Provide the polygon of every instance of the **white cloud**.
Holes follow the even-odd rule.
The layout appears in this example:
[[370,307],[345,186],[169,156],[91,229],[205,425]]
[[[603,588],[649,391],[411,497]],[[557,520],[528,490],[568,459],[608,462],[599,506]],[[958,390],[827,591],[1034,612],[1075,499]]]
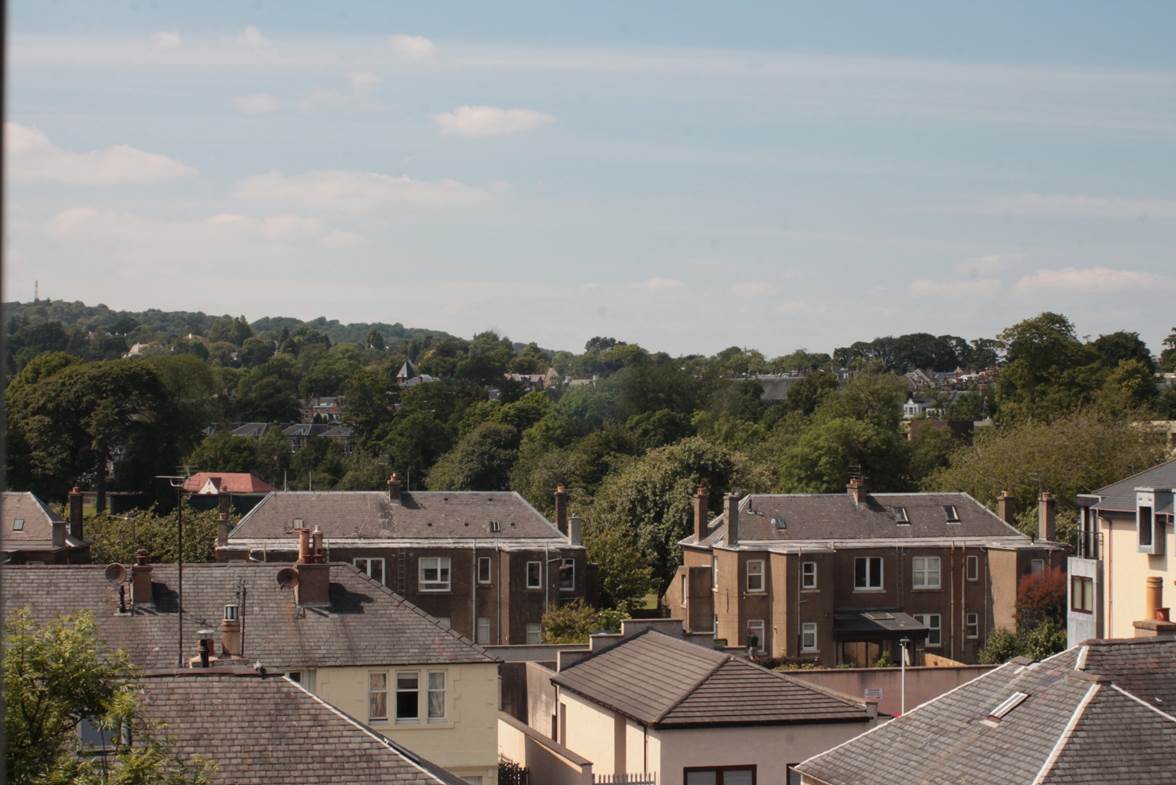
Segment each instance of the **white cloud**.
[[362,240],[361,236],[356,233],[347,231],[336,230],[329,233],[320,240],[321,244],[327,247],[338,248],[351,247],[357,244]]
[[988,214],[1057,217],[1086,217],[1132,219],[1148,218],[1163,219],[1176,219],[1176,201],[1168,200],[1123,198],[1116,196],[1068,195],[1056,195],[1036,193],[1021,193],[999,196],[983,201],[971,208],[965,208],[962,212]]
[[1173,288],[1176,284],[1173,279],[1151,273],[1098,266],[1085,268],[1070,267],[1040,270],[1019,280],[1014,288],[1021,294],[1045,289],[1062,290],[1082,293],[1099,294],[1128,290],[1143,290],[1161,288]]
[[244,114],[255,115],[273,113],[279,109],[279,100],[271,94],[265,93],[256,93],[235,98],[234,103],[239,111]]
[[912,295],[928,297],[951,298],[990,296],[1000,290],[1000,281],[993,278],[975,278],[973,279],[939,281],[927,279],[919,279],[912,282],[910,288]]
[[770,296],[776,292],[776,287],[768,282],[758,281],[747,281],[734,284],[731,288],[732,292],[738,297],[748,298],[765,297]]
[[680,280],[661,277],[654,277],[643,281],[630,284],[628,288],[651,290],[655,291],[660,290],[680,289],[685,287],[685,283]]
[[394,50],[403,58],[413,60],[422,60],[432,57],[436,52],[436,46],[432,40],[422,36],[416,36],[400,34],[391,36],[388,40]]
[[168,51],[178,49],[182,44],[181,36],[177,32],[171,31],[160,31],[153,34],[150,38],[152,48],[158,51]]
[[368,90],[374,87],[379,83],[379,79],[375,74],[365,71],[356,71],[348,74],[347,79],[353,90],[358,91],[363,91]]
[[234,195],[241,200],[259,203],[300,206],[309,208],[361,212],[393,206],[445,207],[474,205],[483,202],[501,188],[489,189],[470,185],[454,180],[421,181],[405,176],[394,176],[371,172],[332,170],[311,172],[299,175],[284,175],[277,171],[250,177],[238,182]]
[[543,112],[529,109],[507,109],[489,106],[461,106],[452,111],[436,115],[433,119],[443,133],[451,133],[466,136],[498,135],[524,132],[557,122],[556,118]]
[[7,150],[8,175],[15,180],[44,181],[87,186],[105,186],[163,181],[195,174],[195,169],[164,155],[146,152],[126,145],[118,145],[83,153],[70,152],[57,147],[39,130],[8,121],[5,125],[5,139]]
[[261,33],[258,28],[252,25],[248,25],[237,35],[232,38],[234,42],[250,48],[262,48],[270,46],[272,42]]
[[372,89],[379,83],[378,77],[370,72],[358,71],[346,74],[345,79],[348,86],[347,90],[314,90],[301,100],[300,107],[303,111],[311,111],[352,107],[361,108],[375,106],[371,96]]

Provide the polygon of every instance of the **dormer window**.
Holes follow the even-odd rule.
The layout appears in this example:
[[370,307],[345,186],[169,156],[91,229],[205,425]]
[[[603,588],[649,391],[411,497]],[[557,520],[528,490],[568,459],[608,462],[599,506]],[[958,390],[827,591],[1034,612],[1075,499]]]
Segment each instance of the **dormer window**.
[[1162,507],[1164,492],[1151,489],[1138,489],[1136,493],[1136,516],[1138,551],[1151,555],[1164,554],[1164,535],[1163,526],[1156,513],[1157,507]]
[[896,506],[894,509],[894,515],[896,523],[901,524],[909,524],[910,522],[906,508],[902,506]]
[[952,505],[943,505],[946,522],[951,523],[959,523],[960,520],[956,506]]

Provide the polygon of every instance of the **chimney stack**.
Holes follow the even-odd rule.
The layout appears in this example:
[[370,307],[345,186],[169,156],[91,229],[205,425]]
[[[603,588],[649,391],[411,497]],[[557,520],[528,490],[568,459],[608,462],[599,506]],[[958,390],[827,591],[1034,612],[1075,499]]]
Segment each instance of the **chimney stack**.
[[708,524],[708,514],[709,499],[707,490],[704,485],[699,485],[696,492],[694,500],[694,534],[696,541],[701,542],[707,534]]
[[569,529],[568,533],[570,544],[578,546],[583,544],[583,521],[577,516],[572,516],[569,521]]
[[1038,539],[1042,541],[1051,542],[1055,541],[1056,535],[1056,519],[1055,502],[1050,491],[1044,490],[1040,493],[1038,509],[1039,523]]
[[725,542],[728,547],[736,547],[739,543],[739,495],[732,493],[728,493],[725,497],[725,521],[727,530]]
[[402,485],[400,479],[396,473],[392,473],[387,480],[389,499],[393,504],[401,504]]
[[230,528],[230,510],[231,498],[227,493],[221,492],[218,496],[218,514],[217,545],[222,546],[227,545]]
[[82,493],[76,484],[71,490],[69,494],[69,535],[76,540],[83,540],[83,508],[84,498]]
[[569,494],[566,488],[563,484],[559,484],[555,489],[554,495],[555,499],[555,511],[557,527],[562,534],[568,535],[568,518]]
[[235,604],[224,605],[224,616],[220,626],[221,632],[222,657],[239,657],[243,656],[242,647],[242,629],[239,614],[239,606]]
[[296,568],[298,572],[298,583],[295,589],[296,601],[299,606],[326,606],[330,605],[329,592],[329,565],[326,561],[322,534],[317,525],[313,531],[305,528],[297,529],[299,537],[299,558]]
[[66,545],[66,536],[67,528],[69,524],[65,521],[53,519],[51,523],[51,532],[52,546],[55,548],[64,548]]
[[1163,579],[1158,576],[1150,576],[1146,578],[1145,591],[1145,618],[1133,622],[1136,638],[1149,637],[1176,637],[1176,623],[1170,621],[1168,608],[1162,607],[1163,599]]
[[152,567],[148,562],[148,552],[140,547],[135,553],[135,564],[131,566],[132,600],[133,606],[150,606],[154,605],[151,579]]
[[997,514],[999,518],[1009,525],[1014,525],[1015,512],[1013,499],[1006,490],[1003,490],[997,499]]
[[860,476],[851,476],[847,484],[847,491],[856,506],[860,506],[865,503],[867,494],[866,494],[864,478]]

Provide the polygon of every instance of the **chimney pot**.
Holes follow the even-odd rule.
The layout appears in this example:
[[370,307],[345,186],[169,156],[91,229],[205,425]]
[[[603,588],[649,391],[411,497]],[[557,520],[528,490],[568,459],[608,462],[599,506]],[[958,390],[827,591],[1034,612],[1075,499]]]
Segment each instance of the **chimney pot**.
[[1158,611],[1162,606],[1162,601],[1163,589],[1162,578],[1155,576],[1150,576],[1146,578],[1146,589],[1145,598],[1146,608],[1145,619],[1156,619]]
[[401,481],[396,473],[392,473],[389,477],[387,482],[390,501],[395,504],[401,503],[402,487]]
[[708,520],[708,513],[709,499],[707,489],[704,485],[699,485],[696,492],[694,500],[694,534],[696,542],[701,542],[707,534]]
[[1038,509],[1039,523],[1038,540],[1052,542],[1056,540],[1056,515],[1055,502],[1050,491],[1044,490],[1040,493]]
[[726,544],[731,547],[736,547],[739,543],[739,495],[732,493],[728,493],[725,498],[725,502]]
[[224,606],[224,617],[220,624],[222,656],[227,657],[242,657],[242,632],[238,606],[234,604]]
[[563,484],[559,484],[555,489],[554,495],[555,499],[555,507],[557,527],[561,533],[566,536],[568,535],[568,517],[569,495],[567,489]]
[[71,490],[69,496],[69,533],[72,538],[79,540],[84,539],[83,520],[84,497],[78,486],[75,485]]

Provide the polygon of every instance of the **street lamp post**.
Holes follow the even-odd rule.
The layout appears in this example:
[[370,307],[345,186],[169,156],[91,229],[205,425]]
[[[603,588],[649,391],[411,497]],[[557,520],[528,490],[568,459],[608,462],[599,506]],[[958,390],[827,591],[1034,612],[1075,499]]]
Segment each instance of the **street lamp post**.
[[900,665],[900,672],[901,710],[901,714],[905,715],[905,672],[907,660],[907,648],[911,641],[908,637],[904,637],[899,640],[902,651]]
[[169,481],[170,486],[176,489],[177,495],[177,520],[178,524],[177,539],[177,668],[184,668],[183,619],[183,518],[182,514],[183,502],[183,487],[186,476],[173,475],[175,476],[157,476],[157,479],[165,479]]

